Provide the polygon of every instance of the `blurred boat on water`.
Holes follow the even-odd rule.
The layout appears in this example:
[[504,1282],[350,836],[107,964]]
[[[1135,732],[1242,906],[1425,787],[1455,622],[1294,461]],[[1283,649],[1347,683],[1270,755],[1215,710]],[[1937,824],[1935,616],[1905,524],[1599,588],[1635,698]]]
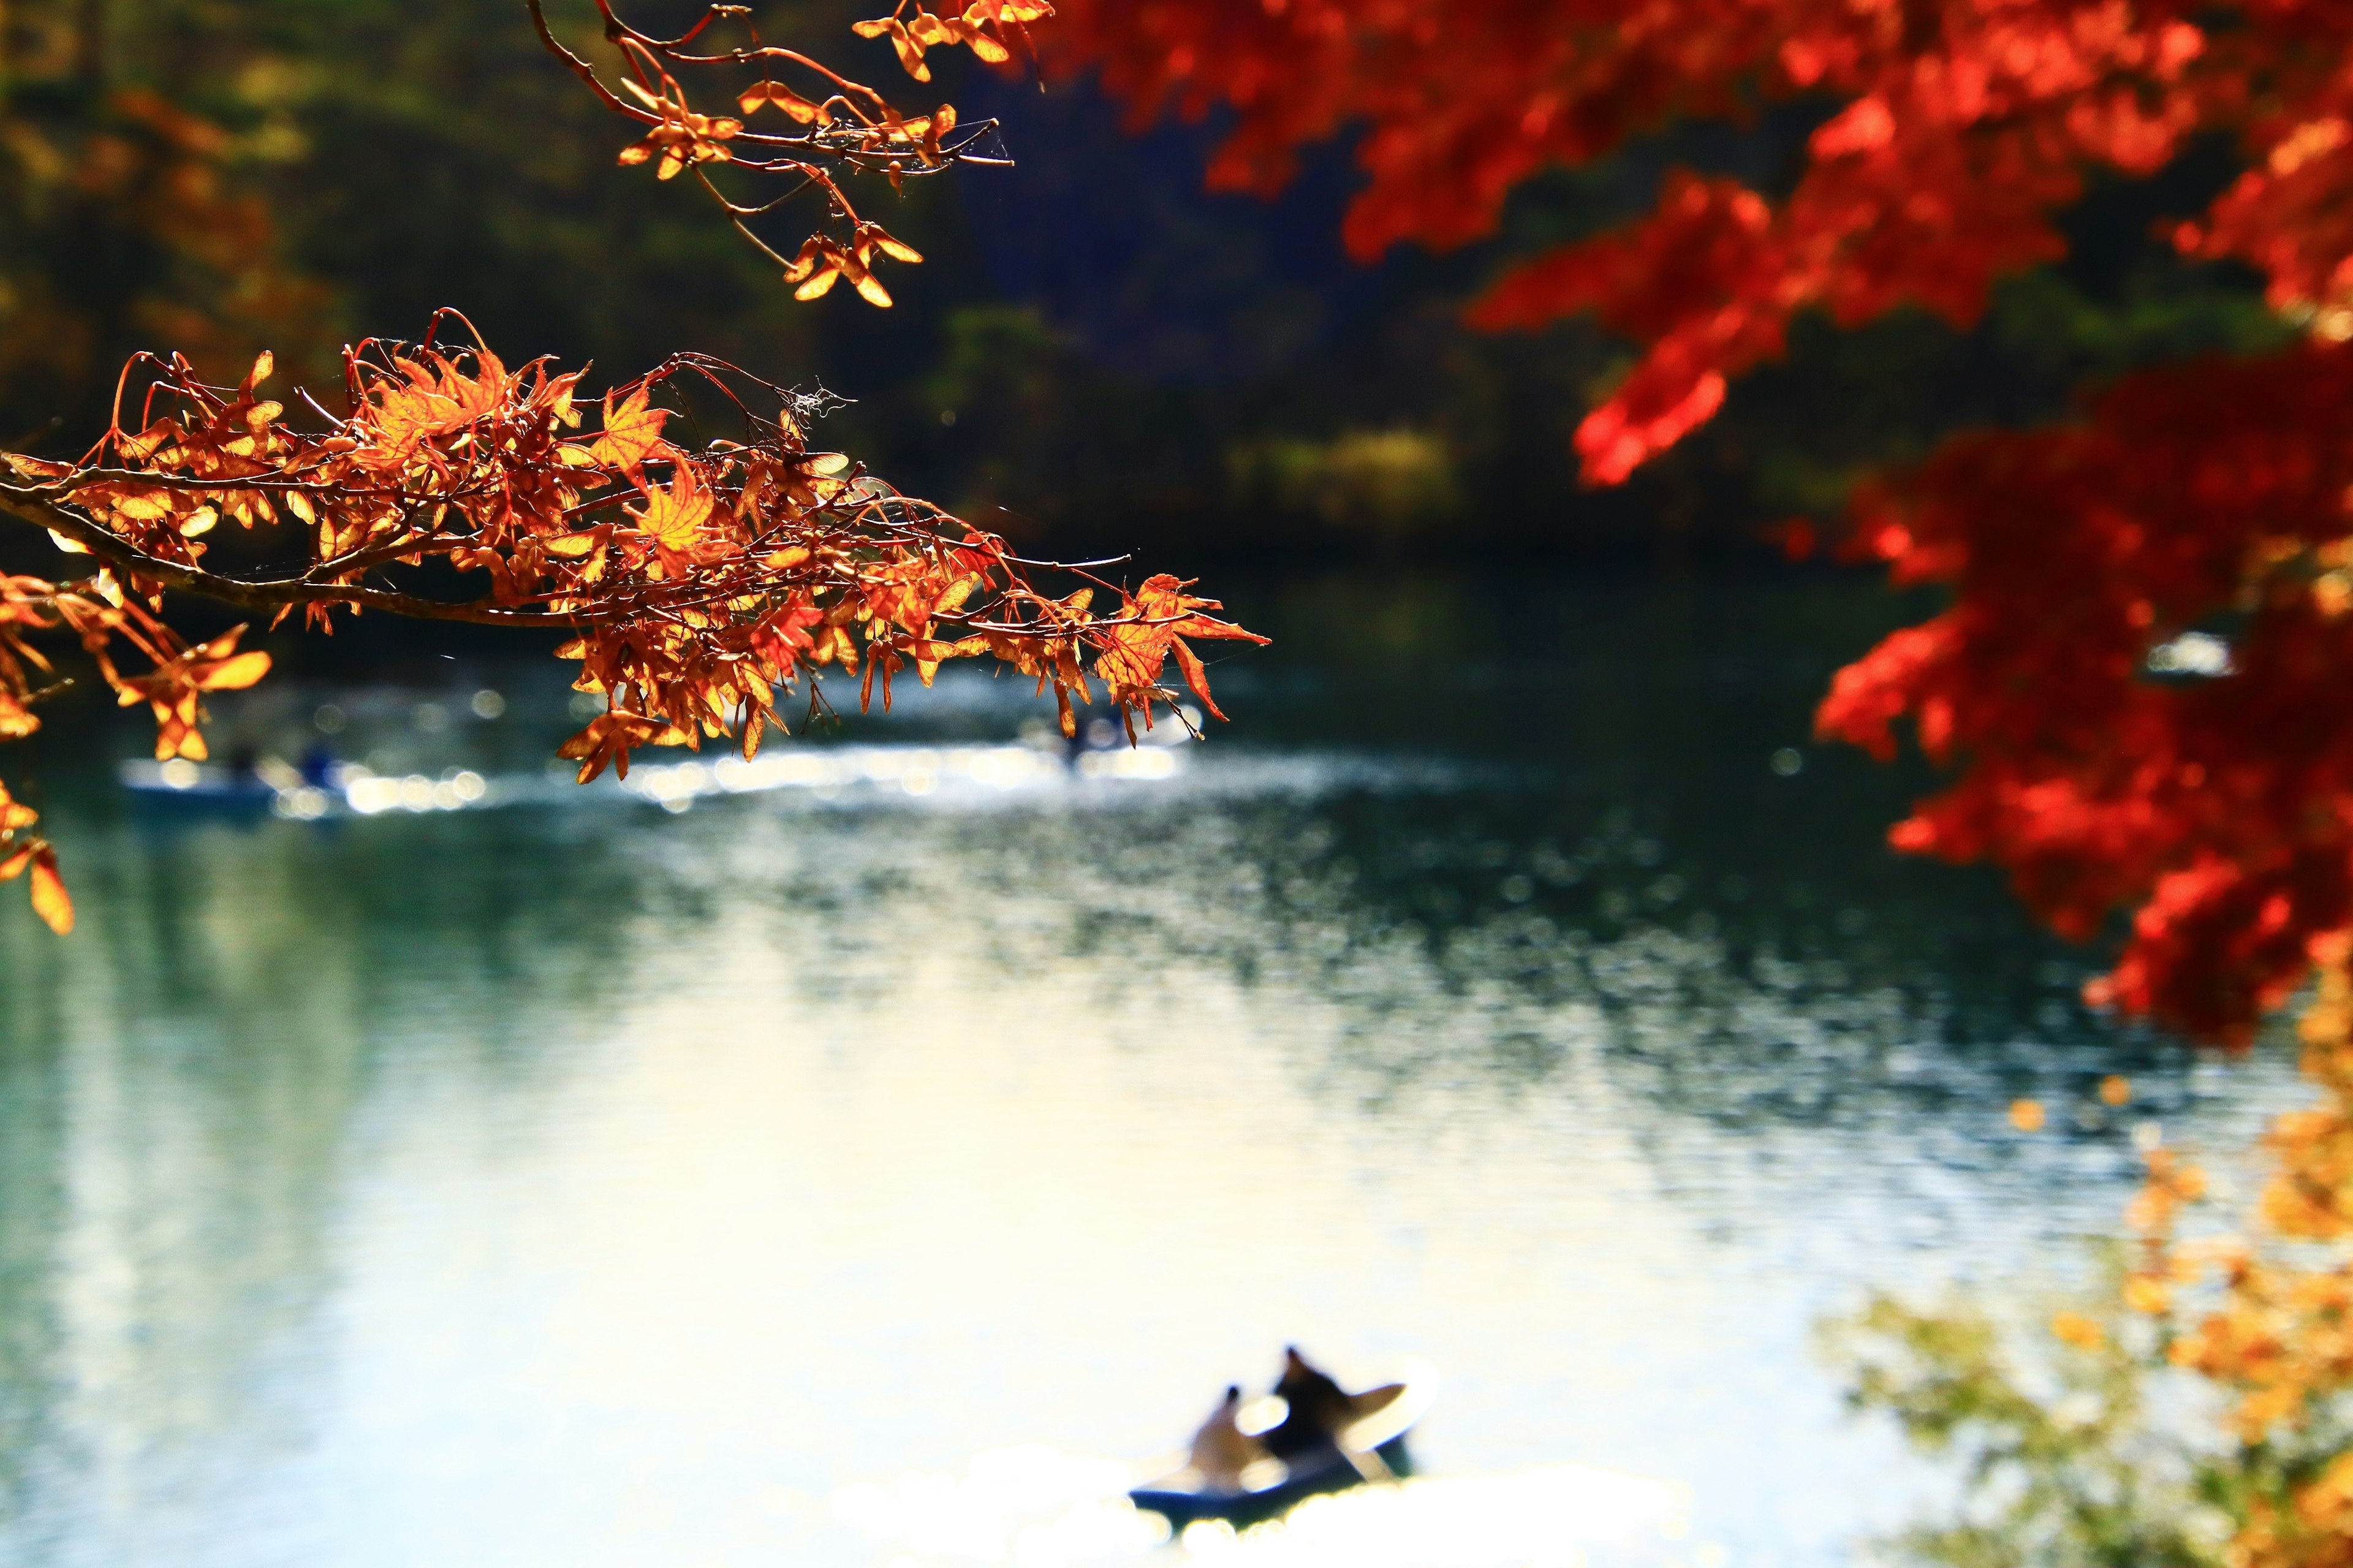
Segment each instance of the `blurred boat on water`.
[[[1309,1498],[1411,1474],[1407,1437],[1435,1401],[1440,1381],[1433,1368],[1415,1363],[1403,1380],[1349,1395],[1347,1417],[1335,1432],[1282,1457],[1269,1454],[1228,1477],[1213,1477],[1189,1463],[1128,1492],[1134,1507],[1162,1515],[1177,1532],[1198,1521],[1221,1521],[1239,1529],[1276,1517]],[[1249,1402],[1239,1412],[1238,1426],[1245,1436],[1273,1435],[1290,1412],[1281,1396],[1269,1394]]]
[[269,813],[282,791],[250,766],[242,767],[197,763],[183,757],[165,761],[132,760],[121,763],[119,775],[123,787],[143,804],[166,804],[178,808],[258,815]]

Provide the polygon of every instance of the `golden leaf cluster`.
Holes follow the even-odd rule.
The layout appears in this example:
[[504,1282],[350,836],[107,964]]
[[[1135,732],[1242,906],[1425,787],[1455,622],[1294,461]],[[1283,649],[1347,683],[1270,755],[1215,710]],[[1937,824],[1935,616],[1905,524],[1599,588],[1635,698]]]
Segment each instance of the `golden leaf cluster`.
[[[691,171],[748,240],[780,265],[800,300],[818,299],[844,278],[867,302],[887,309],[893,300],[871,271],[877,253],[911,264],[923,258],[860,213],[844,181],[852,174],[881,174],[897,191],[908,176],[938,173],[960,163],[1004,163],[980,150],[994,140],[994,122],[965,122],[952,105],[904,115],[883,94],[797,51],[765,42],[744,5],[712,4],[685,33],[665,38],[632,26],[599,0],[607,37],[619,53],[624,71],[617,90],[586,61],[560,44],[546,25],[540,0],[527,0],[543,43],[588,84],[609,108],[639,126],[639,138],[619,153],[623,165],[652,164],[662,181]],[[962,46],[993,65],[1034,57],[1027,27],[1054,14],[1046,0],[976,0],[958,14],[934,14],[914,0],[902,0],[889,16],[855,24],[859,37],[889,40],[906,71],[917,81],[931,81],[926,49]],[[789,258],[754,226],[804,195],[823,204],[813,231]],[[683,79],[731,75],[724,87],[738,114],[709,115],[691,107]],[[733,195],[712,177],[722,165],[743,189]],[[774,195],[749,188],[764,178]]]
[[[47,662],[22,640],[22,633],[58,626],[53,611],[45,615],[39,605],[53,594],[48,584],[26,577],[0,575],[0,739],[16,739],[32,732],[39,726],[27,703],[35,694],[27,679],[28,668],[47,671]],[[40,820],[37,812],[16,800],[0,784],[0,881],[12,880],[30,870],[34,906],[37,913],[60,935],[72,930],[73,907],[58,877],[55,851],[47,841],[30,833]]]
[[970,47],[977,58],[993,65],[1009,62],[1018,48],[1027,53],[1026,25],[1052,16],[1052,6],[1040,0],[976,0],[961,15],[939,16],[925,9],[919,0],[902,0],[889,16],[859,22],[852,30],[868,38],[888,37],[905,71],[917,81],[929,81],[932,76],[923,58],[927,48],[959,45]]
[[[576,689],[603,697],[606,710],[562,748],[586,783],[609,765],[625,774],[633,748],[730,740],[749,758],[768,729],[786,727],[777,701],[825,666],[859,679],[861,706],[909,668],[926,685],[948,660],[989,658],[1053,691],[1065,735],[1075,733],[1074,704],[1103,700],[1147,728],[1178,703],[1161,678],[1170,661],[1204,706],[1217,711],[1193,639],[1258,640],[1166,574],[1129,590],[1080,570],[1077,588],[1050,594],[1002,541],[883,482],[845,455],[807,446],[807,401],[713,360],[682,355],[589,403],[571,374],[541,361],[511,369],[491,352],[369,342],[345,353],[346,415],[303,431],[258,389],[273,370],[266,354],[234,388],[204,384],[183,360],[149,361],[143,424],[114,426],[76,463],[9,458],[0,504],[98,566],[78,584],[0,578],[0,739],[29,733],[49,662],[26,638],[37,633],[74,633],[120,702],[151,707],[160,757],[205,758],[203,695],[248,686],[269,671],[267,654],[239,649],[242,629],[190,644],[161,619],[166,590],[194,591],[332,631],[334,616],[373,608],[428,618],[572,628]],[[207,566],[208,536],[223,519],[270,534],[290,558],[270,576],[227,575]],[[742,435],[689,447],[670,428],[688,384],[741,416]],[[479,577],[481,597],[455,603],[401,589],[386,574],[431,561]],[[47,847],[27,842],[9,874],[32,867],[46,913],[65,910]]]
[[[2230,1393],[2225,1422],[2248,1462],[2224,1560],[2233,1568],[2341,1568],[2353,1563],[2353,1453],[2337,1452],[2330,1433],[2353,1386],[2353,942],[2337,935],[2316,943],[2318,990],[2301,1024],[2304,1073],[2322,1092],[2318,1105],[2275,1117],[2265,1142],[2274,1167],[2256,1206],[2252,1236],[2179,1237],[2181,1214],[2208,1193],[2205,1173],[2164,1147],[2149,1152],[2147,1180],[2126,1213],[2140,1237],[2137,1261],[2122,1280],[2123,1304],[2157,1323],[2164,1357]],[[2053,1321],[2053,1333],[2082,1349],[2094,1343],[2075,1324]]]
[[726,143],[744,129],[740,119],[705,116],[688,110],[674,81],[663,78],[665,92],[658,96],[634,80],[624,80],[621,86],[659,117],[641,141],[622,150],[618,163],[629,167],[656,159],[658,179],[669,181],[683,169],[696,163],[731,160]]

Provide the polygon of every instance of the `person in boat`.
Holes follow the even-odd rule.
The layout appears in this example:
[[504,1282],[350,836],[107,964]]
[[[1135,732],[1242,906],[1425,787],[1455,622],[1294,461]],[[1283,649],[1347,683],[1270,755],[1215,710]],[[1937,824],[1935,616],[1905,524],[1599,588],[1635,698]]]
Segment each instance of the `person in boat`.
[[1268,1448],[1258,1439],[1241,1432],[1236,1421],[1242,1403],[1240,1385],[1228,1385],[1222,1401],[1193,1437],[1188,1465],[1200,1478],[1201,1490],[1234,1494],[1244,1491],[1243,1469],[1268,1458]]
[[1344,1428],[1355,1418],[1354,1400],[1330,1376],[1306,1361],[1295,1346],[1285,1346],[1285,1365],[1273,1391],[1287,1405],[1282,1420],[1261,1437],[1265,1447],[1278,1458],[1288,1458],[1314,1448],[1335,1446]]

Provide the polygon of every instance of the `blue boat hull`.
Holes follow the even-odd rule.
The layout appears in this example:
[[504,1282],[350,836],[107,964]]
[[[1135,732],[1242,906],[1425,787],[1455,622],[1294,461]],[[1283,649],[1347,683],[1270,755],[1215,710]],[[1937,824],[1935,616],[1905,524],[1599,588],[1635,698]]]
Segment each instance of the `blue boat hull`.
[[[1163,1515],[1176,1532],[1200,1520],[1221,1520],[1239,1530],[1277,1517],[1310,1497],[1345,1490],[1366,1483],[1364,1474],[1335,1447],[1314,1456],[1303,1456],[1285,1480],[1261,1491],[1227,1493],[1138,1488],[1127,1494],[1136,1508]],[[1403,1477],[1411,1472],[1405,1434],[1400,1434],[1374,1449],[1393,1475]]]

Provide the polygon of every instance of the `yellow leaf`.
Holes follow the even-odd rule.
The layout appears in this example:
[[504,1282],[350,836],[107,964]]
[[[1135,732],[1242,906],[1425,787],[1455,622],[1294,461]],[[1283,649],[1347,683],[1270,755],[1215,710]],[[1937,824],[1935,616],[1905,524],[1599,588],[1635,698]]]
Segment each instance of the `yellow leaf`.
[[2088,1351],[2098,1349],[2105,1342],[2105,1334],[2099,1324],[2082,1313],[2071,1310],[2061,1310],[2052,1318],[2050,1327],[2052,1334],[2065,1343]]
[[257,650],[239,654],[228,658],[204,673],[199,683],[206,690],[230,690],[248,689],[265,677],[271,668],[271,658],[268,653]]
[[649,491],[648,506],[635,516],[638,528],[662,547],[680,553],[690,550],[700,539],[702,528],[713,510],[713,498],[698,488],[692,469],[681,465],[668,489]]
[[58,935],[69,934],[74,928],[75,917],[73,905],[57,868],[53,851],[43,846],[33,857],[31,882],[31,901],[36,913]]
[[748,116],[764,104],[772,104],[796,121],[806,124],[817,121],[822,113],[820,107],[783,85],[773,82],[763,82],[746,89],[738,100],[741,110]]

